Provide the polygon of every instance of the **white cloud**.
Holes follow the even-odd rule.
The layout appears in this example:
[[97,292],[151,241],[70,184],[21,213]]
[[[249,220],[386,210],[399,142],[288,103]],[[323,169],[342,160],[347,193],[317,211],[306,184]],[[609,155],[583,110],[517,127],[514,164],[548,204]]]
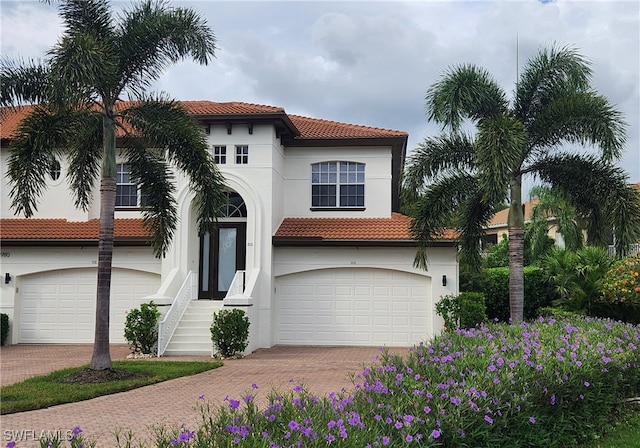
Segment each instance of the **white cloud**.
[[[204,67],[185,62],[169,70],[156,86],[177,98],[252,102],[284,107],[288,112],[352,123],[406,130],[410,133],[410,150],[428,133],[437,132],[437,126],[427,122],[424,113],[424,96],[427,89],[450,65],[473,63],[486,68],[509,94],[514,89],[517,71],[542,47],[553,44],[574,46],[593,63],[594,87],[622,110],[629,124],[629,135],[626,155],[620,163],[634,182],[640,181],[640,3],[634,0],[541,2],[532,0],[514,1],[261,1],[209,1],[181,3],[195,7],[207,17],[218,39],[218,55],[211,65]],[[35,2],[10,2],[1,0],[2,54],[8,56],[43,54],[55,42],[60,30],[53,6]],[[114,2],[119,7],[126,3]]]

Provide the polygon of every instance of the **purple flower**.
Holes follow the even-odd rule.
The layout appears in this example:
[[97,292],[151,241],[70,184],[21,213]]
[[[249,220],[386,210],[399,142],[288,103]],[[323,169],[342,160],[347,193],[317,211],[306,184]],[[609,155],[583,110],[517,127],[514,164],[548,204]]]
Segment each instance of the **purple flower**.
[[405,437],[406,442],[408,442],[409,443],[413,441],[413,436],[409,434]]
[[550,398],[550,403],[551,405],[555,405],[556,399],[555,394],[552,394]]
[[534,417],[532,415],[529,419],[529,420],[531,424],[535,424],[536,421]]
[[431,437],[434,439],[436,439],[440,437],[441,435],[441,431],[437,429],[434,429],[431,434]]
[[585,381],[584,384],[585,387],[589,387],[590,385],[591,384],[587,381]]
[[254,389],[258,389],[258,385],[256,383],[252,383],[251,387]]
[[291,430],[295,431],[299,429],[299,427],[300,427],[298,423],[292,420],[292,421],[289,422],[288,426]]
[[423,409],[426,414],[430,413],[431,409],[429,406],[425,406],[424,409]]
[[382,445],[384,446],[388,446],[390,442],[390,438],[387,436],[383,436],[382,439]]
[[14,441],[10,441],[6,444],[6,448],[14,448],[16,446],[16,442]]
[[204,394],[200,394],[202,395],[199,395],[198,399],[202,401],[205,399],[205,395]]
[[486,415],[484,416],[484,420],[488,422],[489,424],[493,424],[493,420],[490,416]]
[[235,410],[236,408],[237,410],[240,405],[240,401],[239,400],[229,399],[229,406],[230,408]]

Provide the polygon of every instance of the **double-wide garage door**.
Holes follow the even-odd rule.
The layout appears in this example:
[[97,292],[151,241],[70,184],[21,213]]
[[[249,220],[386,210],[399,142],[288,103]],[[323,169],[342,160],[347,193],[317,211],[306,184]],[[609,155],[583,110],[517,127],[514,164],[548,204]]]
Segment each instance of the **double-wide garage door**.
[[[96,269],[71,269],[34,274],[26,276],[22,279],[19,294],[19,343],[92,343],[94,338],[95,307],[97,274]],[[145,272],[120,269],[114,269],[112,273],[111,300],[110,341],[115,342],[125,342],[123,334],[126,313],[130,308],[138,307],[145,297],[156,292],[159,286],[159,275]]]
[[399,271],[365,268],[347,268],[343,269],[324,269],[280,276],[276,280],[275,321],[275,344],[314,345],[372,345],[405,346],[420,342],[432,333],[432,301],[430,296],[431,286],[429,277]]

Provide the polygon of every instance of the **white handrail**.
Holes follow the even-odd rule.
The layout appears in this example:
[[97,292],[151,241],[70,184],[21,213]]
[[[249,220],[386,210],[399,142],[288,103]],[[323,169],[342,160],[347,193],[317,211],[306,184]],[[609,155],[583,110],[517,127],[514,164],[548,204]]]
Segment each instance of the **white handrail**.
[[233,279],[228,291],[227,292],[226,297],[230,297],[228,296],[243,294],[245,289],[245,271],[243,270],[241,271],[236,271]]
[[158,343],[157,356],[160,357],[165,352],[170,340],[185,312],[190,302],[195,298],[196,292],[196,276],[194,272],[189,272],[169,309],[162,320],[159,324],[158,333]]
[[[635,256],[640,253],[640,243],[634,243],[629,245],[627,256]],[[608,250],[609,256],[614,257],[616,254],[615,246],[613,245],[609,245]]]

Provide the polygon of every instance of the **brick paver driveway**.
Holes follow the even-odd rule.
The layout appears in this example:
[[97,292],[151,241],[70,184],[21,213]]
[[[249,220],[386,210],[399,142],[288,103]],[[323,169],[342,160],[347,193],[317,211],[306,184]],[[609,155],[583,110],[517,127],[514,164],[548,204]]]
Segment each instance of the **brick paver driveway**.
[[[363,366],[373,363],[381,350],[375,347],[319,347],[278,346],[268,349],[260,349],[243,359],[226,361],[223,367],[196,375],[177,379],[125,392],[76,403],[61,405],[46,409],[1,416],[0,426],[3,448],[12,435],[21,434],[17,447],[39,447],[37,439],[42,432],[65,432],[79,425],[86,434],[98,441],[101,448],[114,446],[113,430],[132,428],[138,435],[146,436],[150,425],[162,423],[192,425],[198,420],[194,408],[200,394],[213,402],[222,404],[226,397],[238,399],[251,390],[253,384],[258,385],[256,401],[263,404],[272,389],[287,391],[301,383],[308,390],[320,396],[352,387],[352,375],[360,373]],[[92,346],[76,345],[71,346],[49,345],[18,345],[0,348],[0,385],[8,384],[31,376],[66,367],[87,364],[91,355]],[[128,353],[126,346],[113,346],[112,359],[124,359]],[[210,359],[203,357],[169,357],[161,359]],[[394,348],[390,351],[402,354],[407,352],[408,348]]]

